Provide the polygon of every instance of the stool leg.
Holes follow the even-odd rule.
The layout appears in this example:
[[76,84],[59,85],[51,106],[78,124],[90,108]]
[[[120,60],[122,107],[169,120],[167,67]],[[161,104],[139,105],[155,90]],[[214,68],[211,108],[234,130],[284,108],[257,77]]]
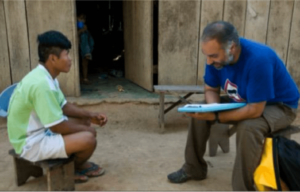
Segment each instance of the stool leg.
[[75,190],[74,173],[74,161],[72,161],[70,162],[62,165],[58,167],[56,167],[52,169],[47,169],[47,177],[48,187],[48,191],[71,191]]
[[229,135],[228,133],[229,129],[229,125],[223,124],[215,124],[211,126],[211,128],[209,140],[209,156],[215,156],[217,152],[218,145],[220,145],[221,148],[224,153],[230,152],[229,151]]
[[14,160],[15,174],[15,178],[17,186],[19,186],[25,183],[27,183],[26,182],[30,176],[39,177],[43,175],[43,171],[42,168],[31,164],[32,163],[26,160],[14,157],[13,156]]

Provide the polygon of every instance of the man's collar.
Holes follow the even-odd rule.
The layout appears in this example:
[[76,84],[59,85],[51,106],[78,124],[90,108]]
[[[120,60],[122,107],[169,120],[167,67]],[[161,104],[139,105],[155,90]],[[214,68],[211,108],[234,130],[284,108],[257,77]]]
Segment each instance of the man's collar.
[[37,67],[41,69],[46,72],[49,77],[51,77],[51,79],[56,80],[54,79],[53,79],[51,75],[47,69],[46,70],[45,66],[39,63]]

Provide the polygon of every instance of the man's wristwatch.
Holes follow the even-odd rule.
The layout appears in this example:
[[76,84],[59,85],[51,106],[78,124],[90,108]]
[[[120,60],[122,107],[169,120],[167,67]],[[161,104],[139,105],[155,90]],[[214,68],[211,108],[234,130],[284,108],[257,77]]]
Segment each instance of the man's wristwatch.
[[219,113],[217,112],[215,112],[215,123],[220,123],[219,118]]

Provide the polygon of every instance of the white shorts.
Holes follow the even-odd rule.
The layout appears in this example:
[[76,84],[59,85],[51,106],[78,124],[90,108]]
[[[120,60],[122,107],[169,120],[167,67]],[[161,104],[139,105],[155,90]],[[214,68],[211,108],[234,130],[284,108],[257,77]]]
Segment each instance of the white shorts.
[[28,143],[24,146],[21,155],[22,158],[32,161],[32,162],[39,161],[47,159],[68,158],[67,154],[66,154],[64,141],[62,135],[60,134],[53,133],[49,128],[45,134],[39,134],[37,137],[39,138],[34,138],[39,140],[39,142],[35,142],[34,144]]

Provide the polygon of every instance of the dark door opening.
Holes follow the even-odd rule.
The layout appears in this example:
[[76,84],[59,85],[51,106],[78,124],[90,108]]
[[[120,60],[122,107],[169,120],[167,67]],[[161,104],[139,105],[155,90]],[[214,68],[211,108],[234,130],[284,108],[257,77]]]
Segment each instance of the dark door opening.
[[[81,53],[81,44],[79,44],[79,57],[80,79],[81,85],[87,84],[83,81],[86,76],[96,79],[106,79],[106,82],[111,81],[112,77],[118,77],[118,81],[125,78],[148,90],[150,86],[144,86],[145,83],[138,83],[146,81],[152,85],[157,84],[158,76],[158,0],[145,2],[135,1],[130,2],[126,1],[116,1],[112,0],[106,1],[88,1],[76,0],[76,6],[77,18],[84,13],[86,27],[92,38],[94,43],[92,54],[92,60],[88,60],[88,65],[84,65],[84,53]],[[82,33],[78,24],[77,30],[80,38]],[[124,39],[125,35],[128,51],[125,50]],[[88,75],[83,75],[87,72],[83,66],[88,66]],[[153,78],[148,78],[148,75],[153,75]],[[125,66],[125,54],[127,58]],[[146,54],[151,52],[153,55]],[[153,65],[150,69],[149,64]],[[125,27],[124,23],[128,24]]]
[[[82,1],[76,0],[77,17],[83,14],[86,16],[85,23],[88,31],[93,39],[94,43],[92,54],[92,60],[88,60],[88,76],[92,75],[92,76],[96,75],[100,78],[104,78],[108,75],[120,77],[124,77],[124,57],[123,52],[124,48],[123,31],[123,1]],[[83,75],[83,67],[82,63],[85,52],[81,53],[82,48],[79,44],[80,66],[80,75],[82,81]],[[80,37],[78,39],[79,43],[81,42]]]

